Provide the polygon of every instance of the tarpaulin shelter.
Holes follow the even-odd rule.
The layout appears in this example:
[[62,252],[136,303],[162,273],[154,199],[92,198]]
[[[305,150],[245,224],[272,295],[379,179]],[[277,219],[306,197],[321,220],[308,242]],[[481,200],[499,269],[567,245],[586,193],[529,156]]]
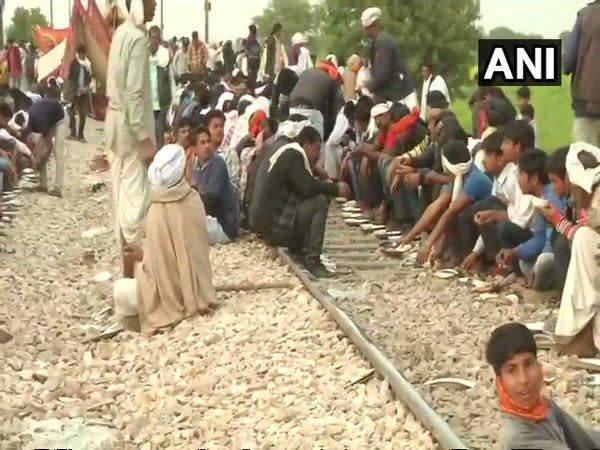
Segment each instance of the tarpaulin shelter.
[[93,76],[98,84],[104,84],[106,79],[108,60],[112,31],[106,16],[101,12],[95,0],[87,0],[87,8],[83,6],[81,0],[75,0],[71,16],[69,27],[66,31],[66,39],[57,46],[40,57],[39,66],[43,66],[44,70],[38,69],[38,80],[40,81],[52,75],[60,76],[67,81],[71,64],[75,58],[77,45],[83,44],[87,47],[88,58],[92,64]]
[[68,36],[69,29],[55,29],[47,27],[36,26],[34,29],[35,38],[38,49],[44,54],[48,52],[65,40]]

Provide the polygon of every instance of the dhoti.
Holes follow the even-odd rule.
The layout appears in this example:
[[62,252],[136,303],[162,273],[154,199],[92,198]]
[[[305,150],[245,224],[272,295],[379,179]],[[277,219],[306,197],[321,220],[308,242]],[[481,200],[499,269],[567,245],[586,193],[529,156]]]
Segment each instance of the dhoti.
[[113,153],[112,164],[112,173],[113,193],[115,208],[115,229],[119,245],[128,244],[140,244],[143,236],[144,228],[144,221],[150,202],[150,188],[147,176],[147,168],[140,158],[138,151]]
[[584,227],[577,230],[572,242],[572,253],[561,301],[555,333],[559,337],[573,337],[580,333],[591,321],[593,329],[594,344],[596,348],[600,350],[600,268],[595,259],[596,248],[600,245],[600,235],[590,228]]

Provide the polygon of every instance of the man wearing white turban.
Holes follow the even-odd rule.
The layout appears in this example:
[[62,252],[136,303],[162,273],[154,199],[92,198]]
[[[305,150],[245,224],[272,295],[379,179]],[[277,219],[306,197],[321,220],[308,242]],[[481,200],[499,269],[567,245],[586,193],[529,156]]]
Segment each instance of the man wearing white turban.
[[380,19],[383,11],[376,7],[366,8],[361,17],[362,25],[372,42],[370,53],[371,72],[370,79],[367,83],[367,89],[374,95],[376,103],[391,101],[398,101],[406,105],[411,110],[417,106],[418,102],[412,78],[404,62],[392,37],[381,30]]
[[[125,22],[119,26],[113,36],[110,49],[107,74],[107,95],[109,103],[105,124],[105,142],[112,154],[111,160],[117,237],[121,245],[139,243],[143,233],[143,222],[148,208],[150,192],[147,179],[146,170],[155,153],[155,135],[150,74],[148,42],[143,25],[153,19],[157,0],[120,0],[121,11],[127,16]],[[134,262],[124,256],[123,263],[124,277],[133,278]]]
[[114,286],[115,312],[120,319],[124,319],[124,325],[139,327],[142,332],[149,334],[159,329],[173,325],[187,318],[208,312],[217,302],[213,286],[204,206],[198,193],[189,184],[185,176],[185,153],[183,147],[176,145],[166,145],[156,155],[148,170],[151,187],[151,201],[146,224],[146,241],[143,247],[133,245],[126,247],[124,253],[137,264],[134,279],[119,279]]
[[583,357],[593,357],[600,349],[600,267],[595,257],[600,245],[599,223],[600,201],[600,148],[583,142],[579,142],[571,145],[567,154],[565,165],[572,197],[576,206],[580,211],[578,223],[570,222],[557,208],[547,207],[542,208],[542,212],[546,218],[555,228],[557,232],[566,237],[571,242],[571,253],[560,305],[555,332],[557,341],[564,344],[564,351]]
[[310,52],[306,46],[308,42],[307,38],[303,34],[298,32],[293,35],[292,40],[292,49],[290,62],[290,69],[294,70],[299,77],[304,71],[305,71],[313,67],[313,63],[310,54]]

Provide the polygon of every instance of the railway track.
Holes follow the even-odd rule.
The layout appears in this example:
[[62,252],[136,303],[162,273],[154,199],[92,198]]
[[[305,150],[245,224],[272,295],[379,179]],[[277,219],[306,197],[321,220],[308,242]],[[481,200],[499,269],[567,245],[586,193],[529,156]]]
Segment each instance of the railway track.
[[[490,332],[495,326],[510,320],[545,320],[554,308],[541,304],[535,305],[508,301],[510,291],[483,302],[480,294],[457,279],[439,279],[433,276],[430,269],[413,267],[409,256],[402,260],[387,256],[380,251],[381,240],[372,233],[345,224],[341,205],[333,204],[329,213],[323,253],[326,264],[334,267],[338,274],[332,279],[316,279],[291,259],[283,248],[278,254],[334,318],[340,327],[371,363],[377,372],[387,380],[396,396],[405,403],[436,439],[441,448],[449,449],[468,448],[493,448],[499,429],[498,412],[493,373],[485,363],[483,349]],[[598,413],[594,412],[599,392],[588,392],[585,400],[577,399],[577,389],[567,382],[556,387],[585,413],[590,414],[592,424],[597,421]],[[541,356],[543,362],[551,361],[549,374],[566,377],[569,372],[567,361],[544,351]],[[468,388],[454,384],[428,385],[428,381],[446,377],[456,377],[473,384]]]
[[360,228],[348,226],[342,216],[342,207],[337,203],[330,211],[326,231],[324,250],[326,264],[337,272],[337,277],[329,279],[317,279],[290,258],[284,249],[279,249],[279,256],[301,280],[307,289],[324,306],[347,336],[358,348],[374,367],[377,372],[387,380],[394,394],[408,406],[417,419],[423,423],[436,439],[441,447],[449,449],[457,449],[468,448],[465,443],[446,421],[425,399],[416,387],[411,384],[402,373],[402,366],[394,361],[393,357],[378,345],[376,333],[366,327],[360,316],[373,310],[367,303],[368,285],[380,282],[389,277],[390,272],[398,269],[398,261],[385,255],[379,251],[380,240],[371,233],[362,232]]

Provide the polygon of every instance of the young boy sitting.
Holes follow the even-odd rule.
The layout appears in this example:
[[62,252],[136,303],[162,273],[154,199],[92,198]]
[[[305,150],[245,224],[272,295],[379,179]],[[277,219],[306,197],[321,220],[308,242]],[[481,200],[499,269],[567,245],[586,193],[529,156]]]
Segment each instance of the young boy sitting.
[[493,331],[486,348],[486,359],[495,372],[502,416],[502,426],[498,440],[498,448],[502,450],[525,449],[562,450],[600,448],[600,432],[585,430],[567,413],[545,395],[543,369],[537,358],[537,346],[531,331],[520,323],[509,323],[499,327]]
[[[497,260],[501,268],[514,269],[517,263],[525,276],[530,282],[533,288],[537,290],[546,290],[552,287],[553,257],[546,256],[539,259],[545,246],[547,237],[547,224],[539,211],[535,211],[527,227],[520,227],[513,224],[499,228],[502,248],[498,254]],[[561,206],[547,181],[546,168],[547,155],[542,150],[528,150],[520,156],[518,163],[518,180],[520,188],[524,195],[530,195],[539,199],[545,199],[560,208]]]
[[476,203],[458,216],[458,225],[461,231],[461,239],[469,240],[476,239],[472,252],[463,260],[462,267],[467,272],[473,271],[476,267],[481,268],[494,262],[497,251],[485,246],[485,241],[490,241],[497,233],[497,227],[496,222],[490,222],[478,227],[474,219],[480,211],[505,211],[509,200],[513,197],[518,181],[516,175],[516,165],[505,158],[502,149],[503,136],[501,132],[495,131],[485,138],[482,142],[480,151],[483,155],[483,165],[487,173],[493,177],[493,184],[491,195],[485,199]]
[[[518,89],[516,94],[518,110],[522,111],[522,109],[530,104],[531,97],[531,93],[530,88],[526,86],[522,86],[522,87]],[[524,119],[523,113],[521,112],[517,118],[519,120]]]
[[[479,227],[488,262],[494,262],[502,246],[499,229],[503,228],[507,232],[514,234],[519,230],[529,227],[535,210],[531,202],[531,196],[524,195],[517,181],[518,175],[516,165],[514,165],[512,171],[508,171],[504,182],[503,195],[495,194],[496,201],[492,198],[487,200],[489,208],[480,210],[474,216],[475,224]],[[524,121],[518,120],[506,125],[503,130],[502,155],[506,163],[517,163],[521,155],[528,149],[533,148],[534,137],[532,128]],[[475,253],[482,254],[482,249],[474,249]],[[529,234],[521,239],[527,239]]]
[[530,104],[527,105],[521,108],[520,112],[522,117],[522,120],[524,120],[531,126],[534,131],[534,132],[536,144],[537,147],[537,132],[535,120],[535,111],[534,107]]
[[195,148],[195,134],[196,128],[191,118],[185,117],[180,120],[179,126],[177,132],[177,143],[185,149],[186,153],[186,157],[187,167],[188,167],[195,155],[194,146]]

